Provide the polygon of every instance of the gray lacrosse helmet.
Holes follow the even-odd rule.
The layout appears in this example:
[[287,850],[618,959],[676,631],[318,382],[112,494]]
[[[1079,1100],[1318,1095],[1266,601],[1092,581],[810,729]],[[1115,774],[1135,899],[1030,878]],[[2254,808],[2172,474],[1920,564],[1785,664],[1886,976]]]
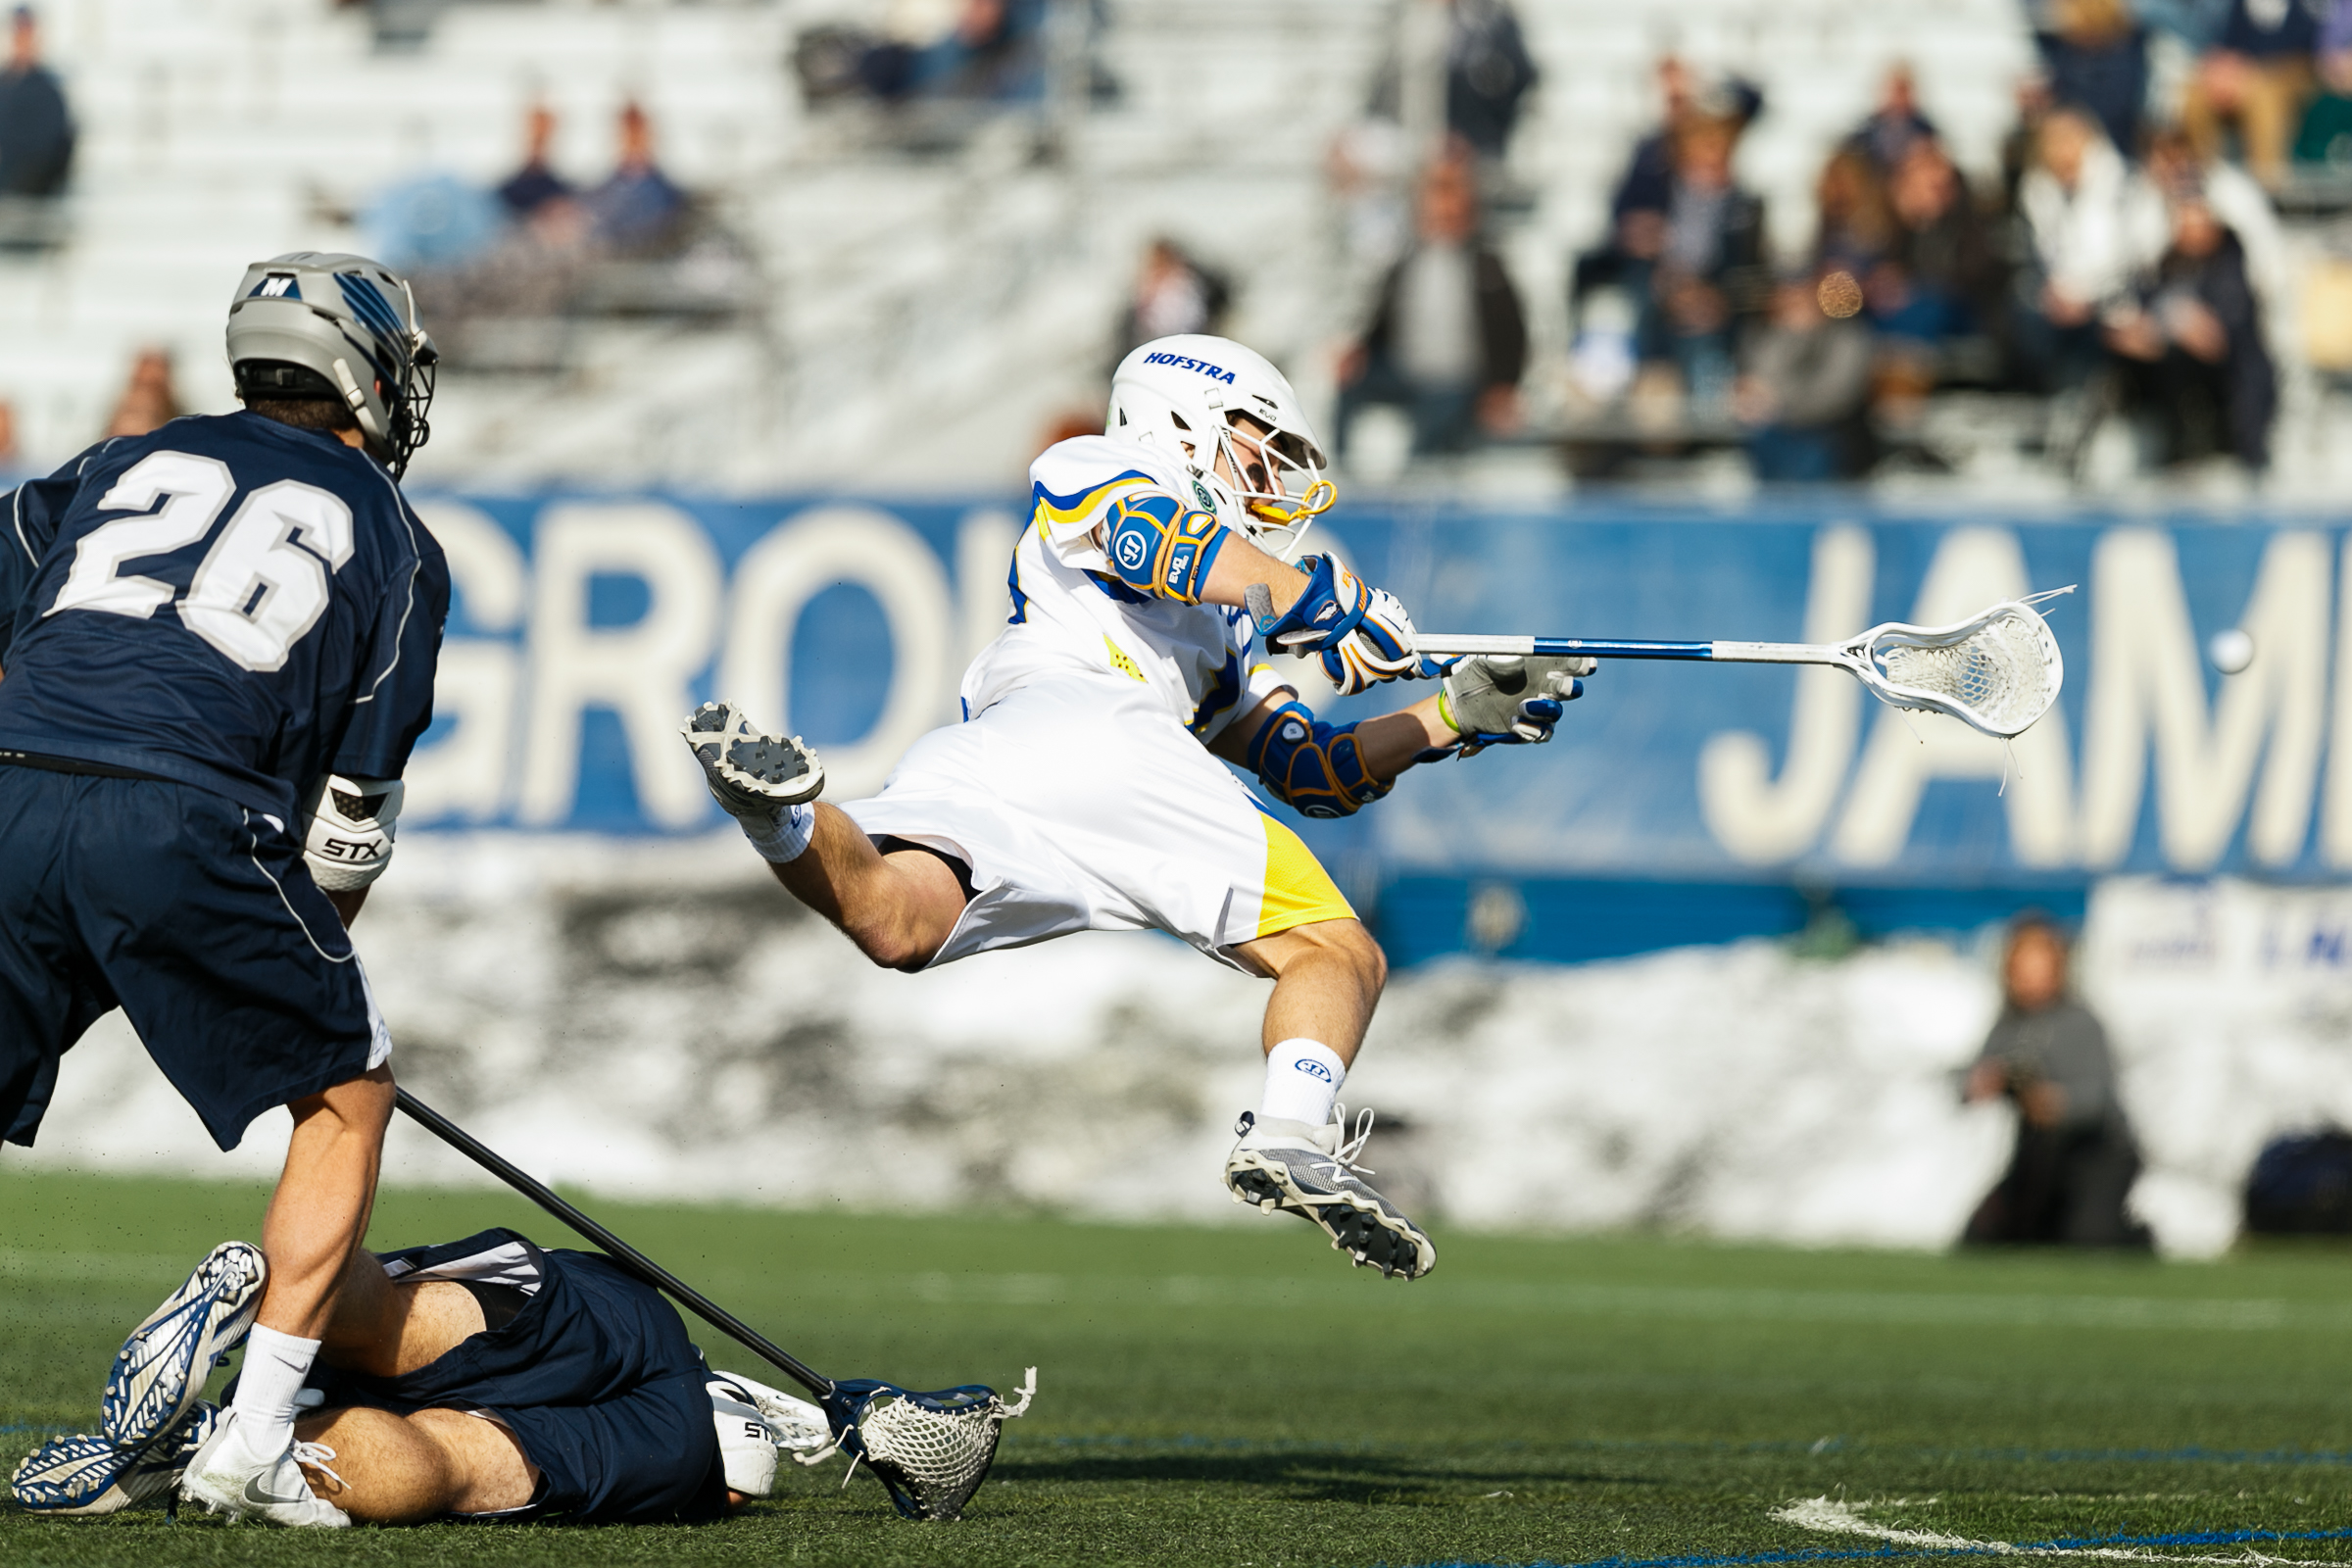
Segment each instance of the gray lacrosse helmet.
[[397,478],[430,434],[426,416],[439,355],[419,323],[410,283],[375,261],[350,254],[294,252],[249,266],[230,306],[225,347],[239,396],[246,399],[332,398],[348,407],[368,449]]

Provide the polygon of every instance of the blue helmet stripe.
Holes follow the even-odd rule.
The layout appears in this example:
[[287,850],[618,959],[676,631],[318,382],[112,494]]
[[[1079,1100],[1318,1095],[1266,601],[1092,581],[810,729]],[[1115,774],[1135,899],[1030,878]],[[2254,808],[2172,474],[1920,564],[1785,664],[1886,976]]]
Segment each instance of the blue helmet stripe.
[[405,342],[407,334],[397,314],[372,282],[354,273],[336,273],[336,279],[346,303],[365,325],[391,345]]

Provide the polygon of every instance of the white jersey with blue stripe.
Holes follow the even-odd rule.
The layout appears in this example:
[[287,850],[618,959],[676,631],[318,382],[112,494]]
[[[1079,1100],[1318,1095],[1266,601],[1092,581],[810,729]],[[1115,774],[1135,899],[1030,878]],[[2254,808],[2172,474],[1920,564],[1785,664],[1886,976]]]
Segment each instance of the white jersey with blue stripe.
[[1031,466],[1032,499],[1029,524],[1015,547],[1008,583],[1012,605],[1007,626],[967,668],[961,690],[966,717],[974,716],[1011,692],[1061,672],[1110,673],[1143,683],[1179,722],[1205,743],[1281,684],[1265,664],[1251,662],[1254,628],[1246,610],[1154,598],[1122,582],[1094,536],[1107,510],[1122,500],[1153,492],[1172,496],[1187,510],[1205,510],[1206,499],[1180,466],[1150,447],[1106,437],[1085,436],[1059,442]]

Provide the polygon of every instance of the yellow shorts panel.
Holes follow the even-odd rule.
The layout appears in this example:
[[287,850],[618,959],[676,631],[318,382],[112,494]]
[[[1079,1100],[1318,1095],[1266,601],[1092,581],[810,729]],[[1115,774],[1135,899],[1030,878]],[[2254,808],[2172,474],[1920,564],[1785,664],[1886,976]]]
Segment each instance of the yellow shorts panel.
[[1266,860],[1256,936],[1261,938],[1303,925],[1332,920],[1355,918],[1354,911],[1306,845],[1288,826],[1260,813],[1266,840]]

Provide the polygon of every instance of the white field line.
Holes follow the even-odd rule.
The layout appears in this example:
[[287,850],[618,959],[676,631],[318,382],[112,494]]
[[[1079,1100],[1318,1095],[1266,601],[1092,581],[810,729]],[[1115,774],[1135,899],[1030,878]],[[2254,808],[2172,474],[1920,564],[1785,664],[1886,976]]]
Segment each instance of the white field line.
[[1864,1511],[1874,1506],[1901,1506],[1905,1499],[1891,1499],[1884,1503],[1835,1501],[1825,1496],[1795,1501],[1774,1511],[1772,1518],[1806,1529],[1877,1539],[1890,1544],[1983,1554],[2113,1559],[2144,1562],[2287,1564],[2310,1560],[2274,1557],[2246,1548],[2242,1554],[2170,1555],[2124,1547],[2080,1547],[2029,1546],[2005,1542],[1977,1540],[1935,1532],[1903,1530],[1876,1524],[1862,1517]]

